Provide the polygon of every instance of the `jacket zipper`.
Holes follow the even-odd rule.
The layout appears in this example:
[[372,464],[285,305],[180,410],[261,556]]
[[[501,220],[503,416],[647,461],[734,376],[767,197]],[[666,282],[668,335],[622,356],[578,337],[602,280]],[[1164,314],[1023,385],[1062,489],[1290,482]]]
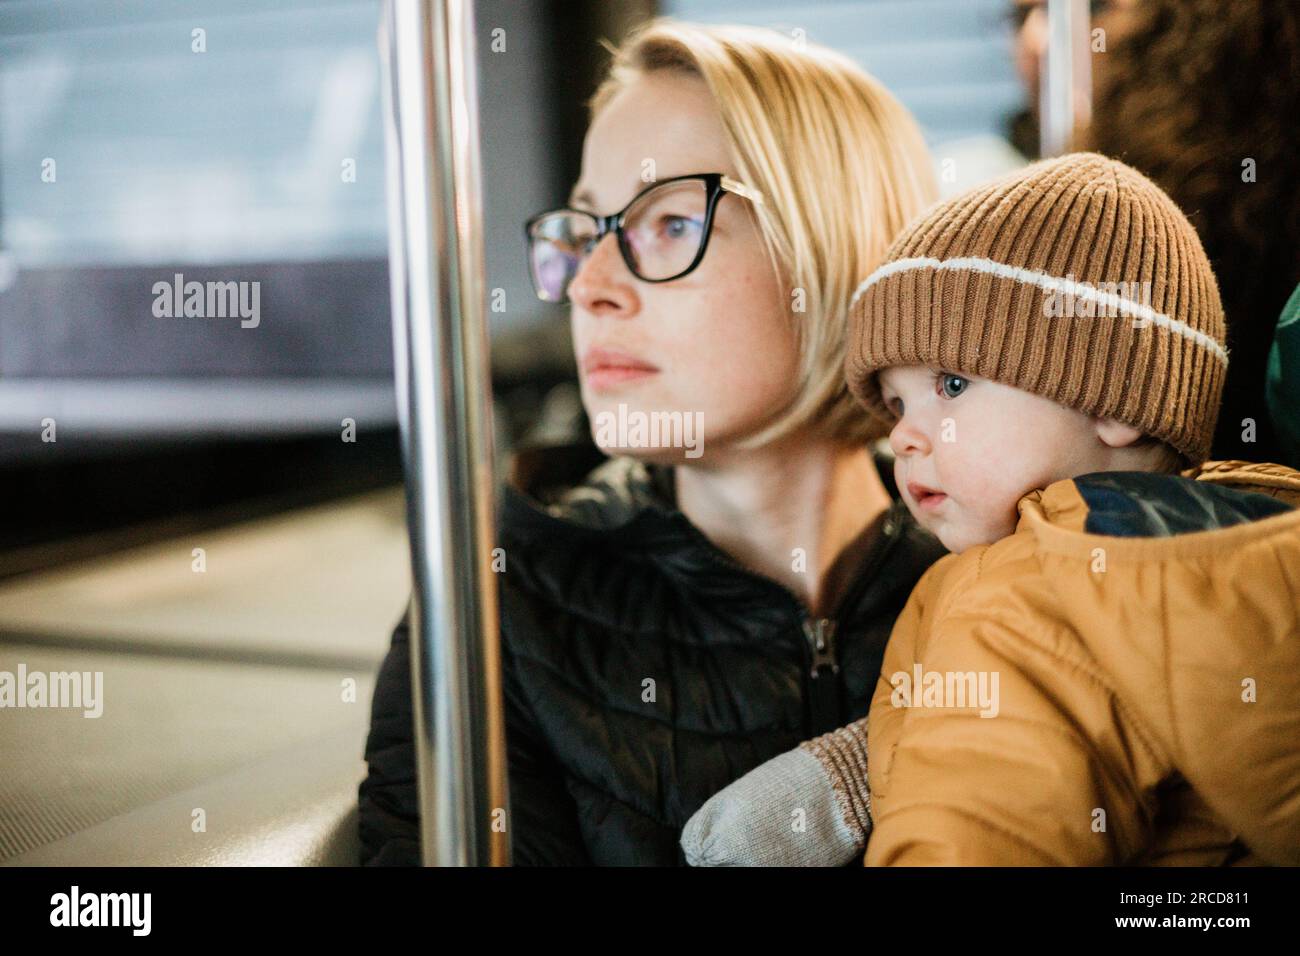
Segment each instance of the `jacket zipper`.
[[[816,736],[842,727],[842,695],[836,638],[837,618],[815,618],[808,604],[788,587],[774,579],[758,573],[736,561],[720,549],[682,515],[685,525],[714,561],[780,590],[786,595],[798,613],[804,638],[805,660],[804,697],[807,702],[812,734]],[[853,587],[839,603],[838,611],[850,606],[852,601],[866,584],[868,578],[892,548],[897,522],[892,516],[887,516],[882,531],[884,541],[871,562],[858,576]]]
[[811,662],[807,683],[811,729],[812,735],[820,735],[841,726],[842,697],[839,676],[840,669],[836,659],[835,633],[836,620],[828,618],[805,618],[801,625],[810,650]]
[[810,676],[814,679],[819,679],[824,668],[833,675],[839,673],[839,666],[836,659],[834,637],[837,623],[835,619],[805,617],[802,622],[802,628],[811,652],[811,663]]

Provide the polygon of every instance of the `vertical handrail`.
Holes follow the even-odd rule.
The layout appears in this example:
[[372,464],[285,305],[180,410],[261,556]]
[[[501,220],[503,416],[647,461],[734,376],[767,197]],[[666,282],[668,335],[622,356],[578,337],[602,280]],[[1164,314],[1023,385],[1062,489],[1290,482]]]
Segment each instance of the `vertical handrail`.
[[1071,148],[1075,132],[1090,123],[1092,95],[1089,0],[1048,0],[1048,41],[1045,54],[1046,64],[1040,64],[1040,152],[1044,158],[1059,155]]
[[386,0],[380,36],[385,111],[390,264],[395,372],[414,588],[409,612],[413,710],[423,853],[425,865],[508,865],[510,852],[505,826],[509,816],[501,694],[496,585],[488,567],[494,538],[494,483],[480,176],[473,0]]

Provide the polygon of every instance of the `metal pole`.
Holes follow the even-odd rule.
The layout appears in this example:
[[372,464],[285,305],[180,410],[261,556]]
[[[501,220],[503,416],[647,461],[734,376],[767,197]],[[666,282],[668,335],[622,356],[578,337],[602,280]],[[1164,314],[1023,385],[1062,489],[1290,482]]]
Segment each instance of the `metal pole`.
[[1044,158],[1062,154],[1071,148],[1075,132],[1090,123],[1091,103],[1091,73],[1090,18],[1088,0],[1048,0],[1048,39],[1045,64],[1040,64],[1040,106],[1040,151]]
[[423,855],[425,865],[509,865],[508,796],[501,697],[496,584],[489,565],[494,538],[494,493],[476,82],[472,0],[386,0],[380,42],[384,73],[390,268],[396,388],[405,474],[413,579],[410,613],[412,693]]

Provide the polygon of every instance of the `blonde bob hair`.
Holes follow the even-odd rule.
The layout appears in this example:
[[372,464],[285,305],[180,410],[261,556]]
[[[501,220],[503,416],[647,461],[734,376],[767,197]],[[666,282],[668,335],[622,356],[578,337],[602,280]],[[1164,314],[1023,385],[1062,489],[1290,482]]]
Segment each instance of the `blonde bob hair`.
[[739,26],[707,26],[658,17],[635,28],[618,48],[607,45],[615,59],[588,105],[593,119],[618,92],[644,74],[668,70],[703,78],[716,104],[739,179],[764,194],[764,203],[753,206],[775,273],[789,284],[792,322],[800,357],[799,377],[787,406],[742,445],[754,448],[806,429],[839,443],[858,444],[880,436],[883,429],[857,407],[846,386],[843,372],[848,304],[854,286],[877,267],[895,234],[938,195],[930,158],[914,118],[882,85],[846,57],[822,46],[771,30]]

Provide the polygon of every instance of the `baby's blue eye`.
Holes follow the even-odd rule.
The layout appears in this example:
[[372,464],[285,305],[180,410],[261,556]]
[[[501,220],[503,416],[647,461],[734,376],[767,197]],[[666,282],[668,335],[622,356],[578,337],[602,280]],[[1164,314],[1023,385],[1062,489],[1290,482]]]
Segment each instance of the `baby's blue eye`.
[[940,389],[943,395],[948,398],[957,398],[966,388],[970,384],[968,380],[959,375],[948,373],[941,373],[939,377],[939,383]]

